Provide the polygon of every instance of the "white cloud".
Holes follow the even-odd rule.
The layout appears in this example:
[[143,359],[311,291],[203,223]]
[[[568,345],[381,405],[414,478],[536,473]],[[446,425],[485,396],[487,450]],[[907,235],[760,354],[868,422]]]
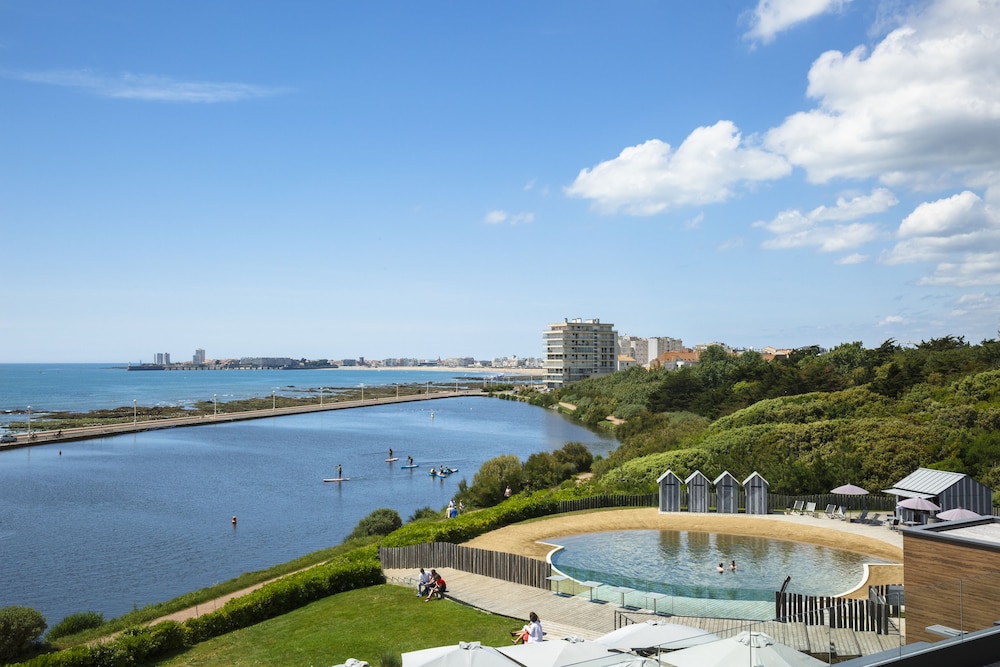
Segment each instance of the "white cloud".
[[509,216],[504,210],[494,210],[487,213],[483,221],[488,224],[499,224],[505,222]]
[[509,223],[510,225],[527,224],[533,222],[535,218],[535,214],[531,212],[522,212],[514,214],[510,214],[502,210],[494,210],[487,213],[482,222],[488,224],[494,224]]
[[840,10],[849,0],[760,0],[752,14],[750,30],[743,36],[754,41],[759,41],[766,44],[772,42],[778,33],[786,30],[798,24],[820,15]]
[[192,81],[179,81],[160,76],[127,74],[112,76],[83,70],[58,70],[35,72],[4,73],[7,77],[31,82],[82,89],[96,95],[114,98],[166,102],[201,103],[219,103],[271,96],[284,93],[287,89],[266,87],[249,84],[226,82],[219,83]]
[[564,190],[568,196],[590,199],[596,209],[607,213],[621,212],[639,216],[656,214],[672,207],[720,202],[731,198],[739,185],[780,178],[790,173],[790,166],[779,156],[744,142],[735,124],[730,121],[720,121],[713,126],[696,128],[674,152],[668,143],[655,139],[623,149],[618,157],[581,171],[573,183]]
[[860,264],[865,262],[870,258],[866,255],[857,253],[853,253],[836,261],[836,264],[841,265],[849,265]]
[[834,178],[877,178],[887,184],[929,188],[978,177],[980,171],[1000,169],[1000,3],[993,0],[941,0],[919,6],[927,11],[909,16],[904,24],[892,31],[870,52],[861,46],[846,54],[839,51],[824,52],[813,64],[809,74],[808,95],[818,101],[818,108],[794,114],[766,134],[764,145],[806,170],[810,181],[822,183]]
[[704,218],[704,212],[700,212],[691,218],[687,219],[682,223],[684,228],[688,230],[692,230],[700,228],[703,222]]
[[[772,221],[756,221],[753,226],[765,229],[776,236],[761,245],[767,249],[786,249],[815,246],[822,252],[837,252],[854,248],[879,238],[879,229],[876,224],[855,222],[829,225],[822,224],[831,220],[840,223],[855,220],[884,211],[898,203],[896,197],[886,189],[878,188],[869,195],[861,195],[848,199],[840,197],[834,207],[820,206],[806,213],[793,209],[782,211]],[[841,259],[841,263],[858,263]]]
[[888,316],[878,323],[879,327],[885,326],[904,323],[905,319],[903,317],[894,315],[892,316]]
[[926,262],[935,264],[934,272],[920,281],[924,284],[964,286],[1000,284],[1000,209],[968,190],[950,197],[922,203],[900,223],[897,234],[899,240],[894,247],[884,253],[881,258],[887,264]]

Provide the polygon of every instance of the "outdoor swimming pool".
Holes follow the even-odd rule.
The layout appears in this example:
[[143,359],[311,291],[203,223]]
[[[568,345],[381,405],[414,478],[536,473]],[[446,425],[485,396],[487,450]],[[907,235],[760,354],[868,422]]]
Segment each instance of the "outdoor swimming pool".
[[[552,563],[562,573],[579,581],[596,581],[607,585],[686,598],[771,602],[787,576],[791,577],[787,591],[812,595],[837,595],[853,588],[862,582],[864,563],[884,563],[888,561],[847,551],[803,543],[759,537],[686,531],[629,530],[553,538],[543,542],[565,547],[552,555]],[[737,566],[736,572],[730,571],[729,565],[735,559]],[[724,562],[727,568],[720,574],[717,569]]]

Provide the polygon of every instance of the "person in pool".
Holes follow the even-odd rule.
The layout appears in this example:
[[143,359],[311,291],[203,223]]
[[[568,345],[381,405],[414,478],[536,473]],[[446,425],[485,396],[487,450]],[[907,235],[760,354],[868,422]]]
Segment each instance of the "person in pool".
[[725,573],[725,569],[724,562],[720,562],[718,566],[717,567],[717,572],[721,573]]
[[732,560],[729,567],[730,571],[735,573],[737,566],[735,562],[735,560]]

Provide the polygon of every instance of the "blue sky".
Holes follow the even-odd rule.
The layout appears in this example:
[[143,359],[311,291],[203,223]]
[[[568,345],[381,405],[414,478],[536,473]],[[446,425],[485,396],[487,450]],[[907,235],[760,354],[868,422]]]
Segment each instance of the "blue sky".
[[1000,318],[1000,2],[964,0],[917,2],[844,0],[447,2],[69,2],[0,0],[0,223],[3,265],[0,361],[139,361],[163,350],[182,360],[204,347],[209,358],[266,355],[338,358],[541,356],[543,328],[564,318],[598,318],[631,335],[680,337],[688,345],[716,340],[740,347],[902,343],[956,334],[974,342],[996,337]]

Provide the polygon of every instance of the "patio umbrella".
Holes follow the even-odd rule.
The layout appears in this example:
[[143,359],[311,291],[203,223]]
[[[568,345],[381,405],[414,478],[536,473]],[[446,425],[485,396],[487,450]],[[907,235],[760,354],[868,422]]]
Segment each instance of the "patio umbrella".
[[745,631],[731,638],[721,640],[708,644],[684,649],[664,655],[661,660],[663,664],[675,667],[701,667],[746,665],[754,667],[820,667],[826,663],[786,645],[777,642],[767,634],[760,632]]
[[908,498],[898,503],[897,506],[912,510],[923,511],[938,511],[942,508],[928,500],[923,498],[916,497],[914,498]]
[[852,484],[846,484],[837,487],[830,491],[832,494],[845,495],[868,495],[869,492],[863,488]]
[[[563,667],[583,662],[596,665],[615,664],[633,659],[635,657],[610,652],[607,646],[575,637],[509,646],[499,647],[500,652],[526,667]],[[592,662],[607,657],[611,662]]]
[[495,648],[482,646],[479,642],[463,642],[458,644],[432,648],[409,652],[402,654],[402,667],[520,667],[518,663],[505,655]]
[[701,629],[684,625],[653,620],[645,622],[629,624],[598,638],[596,642],[610,648],[625,650],[650,649],[656,647],[668,650],[684,648],[718,640],[718,636]]
[[980,518],[983,516],[968,509],[960,508],[956,508],[937,513],[937,518],[946,521]]

